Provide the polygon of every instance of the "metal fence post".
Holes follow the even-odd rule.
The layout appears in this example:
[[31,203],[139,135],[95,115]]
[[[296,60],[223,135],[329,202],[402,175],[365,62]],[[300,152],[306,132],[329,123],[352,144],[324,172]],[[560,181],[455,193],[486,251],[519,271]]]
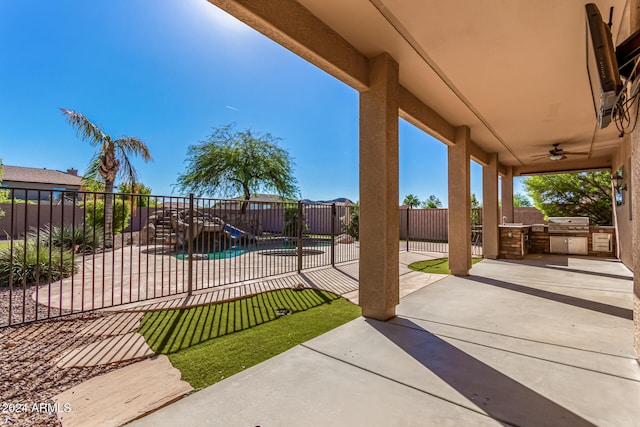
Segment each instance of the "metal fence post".
[[193,245],[194,235],[193,237],[194,229],[194,194],[190,192],[189,199],[189,209],[188,242],[188,296],[192,296],[193,276]]
[[335,266],[335,224],[337,212],[336,211],[336,204],[332,202],[331,209],[331,248],[330,252],[331,256],[331,264],[334,268]]
[[412,208],[408,208],[407,210],[406,208],[406,250],[408,253],[409,249],[409,230],[410,230],[409,226],[410,210]]
[[297,258],[298,263],[297,270],[299,274],[302,269],[302,253],[303,255],[302,249],[303,247],[302,242],[303,220],[303,205],[301,201],[298,201],[297,229],[297,252],[298,260]]

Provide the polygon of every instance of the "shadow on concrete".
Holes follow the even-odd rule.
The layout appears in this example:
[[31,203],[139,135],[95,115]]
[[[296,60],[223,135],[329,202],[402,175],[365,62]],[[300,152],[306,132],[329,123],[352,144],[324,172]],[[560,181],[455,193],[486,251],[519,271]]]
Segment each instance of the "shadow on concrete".
[[633,310],[599,302],[566,295],[545,290],[539,289],[479,276],[465,276],[464,279],[526,294],[558,302],[618,317],[625,319],[633,320]]
[[367,319],[367,323],[470,401],[480,410],[476,410],[470,405],[463,405],[444,399],[479,413],[485,413],[504,425],[512,426],[559,427],[563,426],[580,427],[591,427],[595,425],[578,415],[468,354],[409,320],[396,318],[402,321],[402,325],[394,324]]
[[[557,263],[550,263],[545,261],[545,257],[538,259],[525,258],[524,260],[512,260],[500,259],[501,262],[523,265],[566,272],[587,275],[591,275],[622,280],[632,280],[632,276],[614,274],[589,270],[568,268],[568,258],[565,259],[565,262]],[[553,259],[557,259],[555,256]]]
[[348,273],[348,272],[343,270],[338,266],[339,267],[335,267],[335,271],[357,282],[359,282],[359,279],[353,275]]

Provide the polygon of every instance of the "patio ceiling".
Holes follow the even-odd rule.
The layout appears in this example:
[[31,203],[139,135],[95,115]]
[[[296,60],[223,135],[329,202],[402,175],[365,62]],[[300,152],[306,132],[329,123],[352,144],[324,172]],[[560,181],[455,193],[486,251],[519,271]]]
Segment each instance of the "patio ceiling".
[[[491,1],[379,0],[280,0],[267,2],[260,0],[209,0],[327,71],[355,86],[358,76],[353,73],[348,78],[333,68],[357,70],[358,62],[352,51],[366,58],[388,51],[399,64],[401,86],[436,113],[437,119],[449,126],[469,125],[473,142],[487,153],[497,152],[502,166],[515,166],[520,171],[566,170],[589,166],[605,166],[621,142],[614,124],[603,130],[598,130],[586,67],[586,27],[584,6],[586,0]],[[628,34],[628,8],[625,0],[595,1],[606,20],[610,7],[614,6],[612,33],[617,46]],[[575,156],[545,165],[545,159],[534,161],[531,156],[547,153],[554,142],[569,151],[587,151],[589,155]],[[334,44],[340,37],[347,43],[337,52],[325,53],[323,60],[304,53],[305,49]],[[337,63],[329,57],[346,54],[346,66]],[[273,33],[273,26],[286,33],[286,38]],[[306,12],[300,5],[308,10],[311,19],[298,19]],[[444,138],[439,130],[430,133]]]

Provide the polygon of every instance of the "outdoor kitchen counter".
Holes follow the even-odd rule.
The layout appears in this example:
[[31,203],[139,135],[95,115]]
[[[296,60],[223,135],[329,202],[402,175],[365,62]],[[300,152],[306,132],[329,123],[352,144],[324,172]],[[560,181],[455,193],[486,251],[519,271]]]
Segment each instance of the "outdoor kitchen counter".
[[499,226],[499,236],[500,240],[499,245],[499,258],[514,259],[523,259],[528,252],[528,238],[530,226],[528,225],[516,224],[505,224]]
[[[588,256],[615,257],[616,246],[615,235],[615,228],[612,226],[589,226],[589,233],[580,235],[588,238]],[[542,254],[550,254],[550,235],[548,231],[548,225],[532,225],[529,234],[529,253]],[[603,233],[610,234],[611,245],[610,246],[611,250],[607,251],[595,250],[593,239],[594,233],[598,234]],[[562,233],[555,233],[554,236],[574,237],[576,234]]]

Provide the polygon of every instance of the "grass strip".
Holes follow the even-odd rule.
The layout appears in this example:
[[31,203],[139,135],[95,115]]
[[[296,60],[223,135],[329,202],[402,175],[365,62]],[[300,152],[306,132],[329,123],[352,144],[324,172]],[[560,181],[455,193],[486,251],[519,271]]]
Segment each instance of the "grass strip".
[[[239,300],[186,309],[147,313],[143,319],[139,330],[156,353],[168,354],[173,366],[180,370],[184,379],[197,389],[205,387],[283,352],[360,316],[361,312],[359,307],[329,292],[317,290],[278,290],[257,295]],[[279,315],[278,310],[289,310],[290,315]]]
[[[437,274],[451,274],[449,269],[448,258],[441,258],[429,260],[419,261],[412,263],[408,266],[412,270],[426,273]],[[481,258],[472,258],[472,264],[475,264],[483,260]]]

